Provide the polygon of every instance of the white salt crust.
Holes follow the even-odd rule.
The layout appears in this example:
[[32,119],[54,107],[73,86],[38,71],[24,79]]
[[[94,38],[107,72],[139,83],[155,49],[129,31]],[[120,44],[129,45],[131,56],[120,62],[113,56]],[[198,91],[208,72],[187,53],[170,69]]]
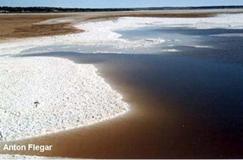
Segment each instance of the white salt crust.
[[128,111],[128,104],[122,101],[122,96],[114,90],[96,73],[97,71],[93,65],[87,64],[76,64],[66,59],[54,58],[5,58],[0,60],[0,126],[1,141],[8,141],[21,139],[65,130],[91,124],[115,117]]

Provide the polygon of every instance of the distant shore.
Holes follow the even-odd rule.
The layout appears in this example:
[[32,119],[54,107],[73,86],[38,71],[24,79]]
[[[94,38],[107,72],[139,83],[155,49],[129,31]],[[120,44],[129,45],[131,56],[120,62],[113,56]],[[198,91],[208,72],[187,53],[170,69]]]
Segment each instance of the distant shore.
[[111,12],[130,11],[145,11],[143,10],[150,11],[162,11],[160,10],[166,11],[171,10],[169,11],[180,10],[204,10],[211,9],[209,10],[216,9],[243,9],[243,6],[241,5],[220,5],[222,6],[216,5],[218,6],[188,6],[172,7],[168,6],[162,7],[159,6],[155,7],[138,7],[118,8],[75,8],[55,7],[38,6],[26,7],[22,7],[4,6],[0,6],[0,13],[61,13],[66,12],[64,13],[73,12],[108,12],[113,11]]
[[20,38],[37,37],[58,35],[62,35],[74,33],[85,31],[74,27],[73,24],[79,23],[85,21],[90,21],[100,19],[106,19],[122,17],[173,17],[177,18],[181,17],[186,18],[212,17],[218,14],[227,13],[227,14],[234,13],[243,13],[243,9],[236,9],[204,9],[192,10],[188,9],[184,10],[156,10],[132,11],[100,12],[81,12],[59,13],[0,13],[0,24],[1,22],[0,31],[1,29],[0,38],[0,42],[6,40]]
[[76,33],[81,31],[77,29],[78,28],[75,28],[68,23],[50,24],[38,24],[39,22],[44,21],[50,19],[52,19],[64,17],[65,16],[61,14],[59,15],[54,15],[50,14],[42,15],[22,14],[10,15],[6,14],[8,15],[0,15],[0,22],[1,24],[0,29],[1,31],[0,36],[0,40],[5,40],[15,38],[25,38],[30,37],[47,36],[64,34],[71,33]]

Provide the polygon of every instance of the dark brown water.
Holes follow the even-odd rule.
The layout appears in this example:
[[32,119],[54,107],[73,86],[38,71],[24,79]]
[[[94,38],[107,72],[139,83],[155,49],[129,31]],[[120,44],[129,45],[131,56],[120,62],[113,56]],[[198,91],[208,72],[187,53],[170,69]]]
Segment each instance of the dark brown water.
[[[225,30],[193,30],[179,29],[177,33],[188,35],[203,35],[200,40],[202,44],[207,45],[211,44],[215,48],[196,48],[185,46],[181,44],[176,47],[182,51],[178,53],[172,53],[152,55],[96,54],[84,54],[67,52],[42,54],[42,56],[56,56],[68,58],[78,63],[91,63],[96,65],[100,73],[114,88],[124,95],[124,99],[131,105],[131,111],[127,114],[119,118],[99,124],[70,131],[29,140],[20,143],[26,143],[53,144],[54,148],[52,152],[47,152],[39,155],[72,157],[91,158],[243,158],[243,55],[242,51],[243,38],[237,37],[210,37],[211,34],[217,32],[233,32]],[[169,33],[170,29],[165,31]],[[235,32],[243,32],[239,30]]]

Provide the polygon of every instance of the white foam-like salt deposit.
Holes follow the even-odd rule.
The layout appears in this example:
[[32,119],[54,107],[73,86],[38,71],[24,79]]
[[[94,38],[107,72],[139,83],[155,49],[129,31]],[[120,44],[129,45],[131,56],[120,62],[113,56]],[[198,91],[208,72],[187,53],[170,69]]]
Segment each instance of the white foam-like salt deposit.
[[105,120],[125,113],[128,109],[128,105],[122,101],[122,96],[111,88],[97,73],[96,69],[93,65],[87,64],[76,64],[66,59],[52,58],[5,58],[0,60],[0,100],[0,127],[1,141],[5,141],[14,140],[46,134],[91,124]]
[[210,36],[221,37],[243,37],[243,34],[241,33],[227,33],[223,34],[214,34]]
[[214,48],[212,46],[202,45],[194,45],[190,47],[199,48]]
[[164,27],[186,27],[198,29],[210,29],[214,28],[233,29],[242,29],[243,27],[243,22],[239,20],[243,18],[243,14],[220,14],[220,15],[213,17],[193,18],[157,18],[153,20]]
[[165,52],[179,52],[179,50],[175,49],[163,49],[160,51]]

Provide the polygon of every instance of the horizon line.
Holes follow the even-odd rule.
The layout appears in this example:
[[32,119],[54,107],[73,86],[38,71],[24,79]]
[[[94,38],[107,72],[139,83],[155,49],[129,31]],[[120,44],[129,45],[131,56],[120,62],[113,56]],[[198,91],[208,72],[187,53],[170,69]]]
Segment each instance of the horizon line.
[[53,6],[0,6],[0,7],[17,8],[52,8],[69,9],[124,9],[122,8],[127,9],[138,9],[142,8],[140,9],[147,8],[200,8],[217,7],[243,7],[243,5],[204,5],[196,6],[192,5],[190,6],[169,6],[153,7],[155,6],[147,7],[69,7]]

